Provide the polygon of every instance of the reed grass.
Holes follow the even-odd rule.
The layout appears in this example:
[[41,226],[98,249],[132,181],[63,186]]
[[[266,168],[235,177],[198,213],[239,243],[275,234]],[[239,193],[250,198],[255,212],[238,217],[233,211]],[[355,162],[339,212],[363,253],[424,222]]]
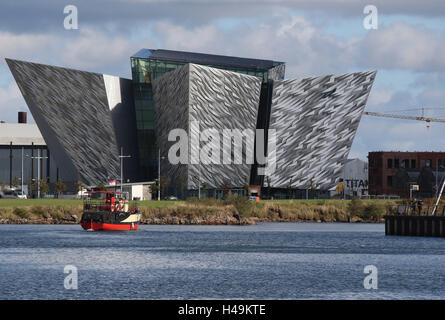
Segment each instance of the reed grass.
[[[230,195],[224,200],[209,198],[201,199],[191,198],[185,201],[141,201],[139,205],[143,218],[149,223],[159,223],[167,221],[179,221],[183,223],[206,223],[219,222],[236,223],[236,221],[291,221],[326,222],[349,222],[353,221],[374,222],[381,222],[385,214],[389,214],[403,201],[373,200],[273,200],[251,201],[244,197],[239,197],[235,195]],[[0,223],[9,220],[33,220],[59,220],[70,219],[75,215],[80,219],[82,212],[82,201],[74,200],[42,199],[42,201],[32,199],[26,200],[0,199]],[[14,202],[14,206],[9,204]]]

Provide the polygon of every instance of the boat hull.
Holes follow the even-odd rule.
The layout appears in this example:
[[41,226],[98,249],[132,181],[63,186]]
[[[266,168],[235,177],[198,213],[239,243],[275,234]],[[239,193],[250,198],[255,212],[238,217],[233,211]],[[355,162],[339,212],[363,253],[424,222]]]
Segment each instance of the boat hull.
[[113,212],[101,211],[85,211],[82,216],[80,223],[84,230],[105,231],[116,231],[133,230],[137,230],[140,222],[141,217],[141,213],[137,213],[121,212],[117,211]]
[[120,224],[112,223],[90,222],[85,222],[81,223],[81,225],[84,230],[105,231],[118,231],[133,230],[137,230],[139,225],[138,223],[118,223]]

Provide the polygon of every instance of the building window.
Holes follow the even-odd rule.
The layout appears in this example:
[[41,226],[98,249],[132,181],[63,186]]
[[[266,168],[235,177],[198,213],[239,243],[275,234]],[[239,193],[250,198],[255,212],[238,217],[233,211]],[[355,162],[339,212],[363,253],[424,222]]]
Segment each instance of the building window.
[[413,159],[411,161],[411,168],[414,169],[416,168],[416,161],[417,160]]
[[399,168],[399,159],[395,159],[394,162],[394,168]]
[[388,187],[392,187],[393,185],[393,176],[387,176],[387,185]]
[[404,168],[408,169],[409,167],[409,161],[408,159],[404,159],[402,162],[402,168]]
[[432,160],[426,160],[425,165],[427,167],[431,167]]
[[392,168],[392,159],[387,159],[387,168]]

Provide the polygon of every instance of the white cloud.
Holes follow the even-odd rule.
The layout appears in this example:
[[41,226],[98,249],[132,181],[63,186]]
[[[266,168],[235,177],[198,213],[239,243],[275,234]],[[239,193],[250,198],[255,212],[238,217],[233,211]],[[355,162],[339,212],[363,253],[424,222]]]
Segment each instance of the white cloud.
[[0,120],[7,121],[5,122],[17,121],[17,111],[29,111],[26,105],[18,87],[15,82],[10,82],[8,86],[4,87],[0,87]]
[[2,58],[7,57],[14,57],[18,59],[31,55],[38,56],[46,54],[46,56],[55,45],[55,37],[51,35],[41,34],[16,34],[8,32],[4,32],[0,31],[0,54]]
[[168,21],[163,21],[156,24],[156,29],[165,48],[181,50],[198,51],[278,60],[287,62],[287,77],[297,77],[362,70],[386,69],[425,72],[445,70],[445,60],[442,55],[445,50],[445,34],[437,34],[433,31],[422,27],[414,26],[403,23],[398,23],[369,32],[363,36],[358,36],[345,39],[328,34],[326,30],[316,27],[303,17],[286,15],[275,17],[256,25],[241,24],[229,30],[222,30],[211,24],[191,27],[180,26]]
[[418,26],[414,26],[403,23],[397,23],[388,27],[379,29],[368,33],[361,43],[360,56],[357,61],[361,64],[375,66],[381,68],[394,69],[398,68],[419,71],[434,71],[440,69],[445,70],[445,59],[442,58],[445,51],[445,34],[437,35],[431,30]]
[[212,52],[212,53],[224,51],[224,45],[231,45],[227,34],[213,25],[198,26],[189,28],[184,27],[186,26],[175,25],[168,21],[161,21],[156,24],[156,30],[161,36],[164,48],[174,50],[178,50],[202,52]]
[[68,40],[58,39],[58,42],[63,42],[63,47],[58,53],[60,62],[66,66],[83,69],[93,69],[97,72],[101,69],[118,63],[121,64],[125,61],[129,61],[129,57],[139,49],[138,45],[130,42],[128,39],[122,36],[111,36],[96,30],[88,28],[81,28],[78,34],[69,38]]
[[38,34],[15,34],[8,32],[4,32],[0,31],[0,72],[5,73],[1,75],[4,77],[7,72],[9,75],[9,70],[5,61],[5,58],[11,58],[21,60],[27,60],[44,63],[50,63],[52,57],[47,52],[57,52],[57,38],[52,35]]
[[380,105],[385,104],[389,102],[393,96],[395,92],[395,90],[388,88],[376,88],[374,87],[371,91],[367,102],[367,106],[371,107]]
[[[226,10],[233,9],[234,5],[247,7],[249,6],[253,8],[262,7],[267,8],[279,6],[289,9],[323,11],[338,15],[356,15],[362,14],[363,9],[368,3],[362,1],[352,0],[254,0],[245,0],[241,1],[237,0],[128,0],[122,1],[129,5],[150,4],[177,4],[200,5],[205,6],[210,4],[215,6],[219,9],[223,9],[226,5]],[[433,16],[439,16],[445,14],[445,9],[443,4],[443,0],[425,0],[421,1],[415,0],[373,0],[370,4],[377,6],[381,12],[389,14],[403,14]]]
[[0,87],[0,105],[2,105],[10,102],[17,99],[17,98],[21,97],[21,94],[19,89],[15,82],[11,82],[8,87]]
[[188,28],[184,26],[178,26],[167,20],[156,24],[156,29],[159,34],[165,48],[232,55],[244,57],[251,57],[283,61],[287,62],[287,73],[289,77],[319,74],[334,72],[345,69],[350,60],[347,56],[340,54],[347,46],[334,37],[325,33],[321,30],[316,28],[303,17],[277,16],[256,26],[241,24],[230,31],[219,29],[213,25],[208,25]]

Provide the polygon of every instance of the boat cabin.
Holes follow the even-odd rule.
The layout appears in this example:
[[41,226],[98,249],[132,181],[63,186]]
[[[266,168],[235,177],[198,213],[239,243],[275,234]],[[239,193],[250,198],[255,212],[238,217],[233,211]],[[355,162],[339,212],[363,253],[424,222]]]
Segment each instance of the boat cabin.
[[87,193],[87,197],[84,203],[84,210],[95,210],[99,211],[120,212],[129,212],[129,207],[128,192],[106,191],[91,191]]

